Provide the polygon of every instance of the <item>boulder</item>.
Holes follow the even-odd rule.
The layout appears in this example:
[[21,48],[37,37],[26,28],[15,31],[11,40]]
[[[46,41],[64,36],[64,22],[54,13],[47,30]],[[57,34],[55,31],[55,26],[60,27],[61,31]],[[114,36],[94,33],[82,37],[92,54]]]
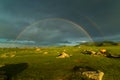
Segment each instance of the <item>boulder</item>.
[[35,48],[37,49],[34,51],[38,52],[42,50],[40,48]]
[[7,58],[8,57],[6,53],[2,54],[0,56],[2,58]]
[[15,57],[15,54],[10,53],[12,54],[8,55],[12,58]]
[[48,52],[44,52],[43,54],[48,54]]
[[86,71],[82,73],[82,75],[90,79],[95,80],[102,80],[104,73],[99,70],[97,71]]
[[87,54],[91,55],[92,54],[90,50],[86,50],[82,51],[83,54]]
[[71,56],[67,54],[68,53],[63,52],[62,53],[58,55],[59,56],[55,58],[69,58]]
[[84,80],[102,80],[102,79],[104,75],[104,73],[102,71],[98,70],[96,70],[93,68],[86,66],[80,67],[82,66],[74,66],[73,68],[74,76],[77,77],[82,78]]
[[100,49],[99,51],[102,53],[106,53],[108,51],[105,49]]
[[85,54],[94,55],[96,55],[96,52],[91,50],[85,50],[81,53]]

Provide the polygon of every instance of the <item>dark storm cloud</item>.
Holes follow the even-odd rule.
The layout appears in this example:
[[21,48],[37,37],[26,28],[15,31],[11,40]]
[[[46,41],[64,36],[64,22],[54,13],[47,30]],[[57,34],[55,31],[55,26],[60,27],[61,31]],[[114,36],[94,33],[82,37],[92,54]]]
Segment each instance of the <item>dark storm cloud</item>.
[[[0,38],[2,38],[15,39],[21,32],[27,26],[28,26],[34,22],[44,19],[49,18],[58,18],[58,17],[67,19],[72,21],[80,25],[93,37],[101,37],[101,33],[105,36],[111,36],[120,34],[119,29],[120,31],[120,22],[119,24],[120,18],[120,11],[119,7],[120,1],[118,0],[113,1],[113,0],[71,0],[0,0]],[[35,36],[33,35],[39,35],[37,34],[33,34],[29,35],[29,39],[30,37],[32,38],[39,41],[39,40],[43,40],[43,41],[51,37],[51,38],[54,37],[58,39],[53,40],[57,42],[67,36],[69,36],[66,38],[76,38],[81,35],[73,30],[69,28],[68,27],[69,32],[65,31],[66,30],[65,27],[60,27],[58,32],[57,33],[55,28],[51,31],[50,32],[51,27],[47,27],[48,29],[48,31],[44,30],[44,28],[42,33],[42,31],[38,31],[40,32],[44,35],[41,35],[44,37],[40,38],[34,38]],[[56,35],[50,36],[46,36],[52,32],[56,33]],[[90,21],[92,21],[97,25],[95,25]],[[86,15],[87,17],[91,20],[86,19]],[[34,31],[33,29],[31,32]],[[46,33],[44,33],[44,32],[46,31]],[[71,31],[71,35],[70,33]]]

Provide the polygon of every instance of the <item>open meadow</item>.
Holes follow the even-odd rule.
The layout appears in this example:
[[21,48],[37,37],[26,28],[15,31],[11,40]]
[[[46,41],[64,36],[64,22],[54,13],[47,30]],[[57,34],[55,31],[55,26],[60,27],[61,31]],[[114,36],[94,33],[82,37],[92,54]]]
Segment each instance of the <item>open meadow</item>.
[[[93,55],[83,54],[82,52],[85,50],[92,50],[96,52],[97,52],[101,49],[105,49],[110,52],[110,54],[116,55],[120,55],[120,46],[106,46],[102,47],[88,46],[64,46],[60,47],[44,47],[36,48],[0,48],[0,72],[3,72],[8,78],[8,80],[88,80],[82,78],[77,74],[76,73],[77,69],[74,68],[77,67],[88,67],[95,70],[99,70],[105,73],[102,80],[120,80],[120,75],[119,77],[120,71],[120,58],[111,58],[99,55]],[[62,52],[69,54],[70,56],[66,58],[58,58],[58,55],[62,53],[64,53]]]

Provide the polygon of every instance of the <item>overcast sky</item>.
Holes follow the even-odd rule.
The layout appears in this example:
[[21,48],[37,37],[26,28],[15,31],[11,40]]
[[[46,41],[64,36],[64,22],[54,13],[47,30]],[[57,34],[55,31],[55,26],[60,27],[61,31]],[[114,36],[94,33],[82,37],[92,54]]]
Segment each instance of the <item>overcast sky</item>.
[[[0,0],[0,39],[4,39],[15,40],[21,34],[20,38],[19,39],[32,41],[44,43],[45,42],[51,43],[55,43],[67,41],[71,40],[74,41],[79,41],[79,39],[83,40],[83,39],[87,40],[88,36],[85,32],[86,31],[93,40],[97,38],[98,39],[102,40],[104,36],[106,39],[113,40],[120,40],[120,0]],[[84,31],[79,28],[81,30],[77,30],[75,27],[74,29],[74,24],[81,25],[78,27],[82,27],[85,31]],[[30,29],[26,29],[26,27],[32,25]],[[56,18],[60,18],[62,20],[55,20]],[[36,22],[40,22],[37,24],[32,24]],[[71,20],[75,24],[70,23]],[[45,20],[48,19],[50,20]],[[22,34],[20,33],[23,32]]]

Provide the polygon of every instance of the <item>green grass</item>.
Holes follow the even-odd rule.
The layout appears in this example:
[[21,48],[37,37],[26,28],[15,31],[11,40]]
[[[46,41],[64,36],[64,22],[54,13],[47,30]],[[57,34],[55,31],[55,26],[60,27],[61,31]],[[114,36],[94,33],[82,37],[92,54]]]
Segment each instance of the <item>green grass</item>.
[[[72,70],[74,66],[88,66],[95,69],[96,70],[100,70],[104,72],[105,74],[103,78],[103,80],[119,80],[120,78],[119,73],[120,75],[120,59],[116,59],[108,58],[100,56],[96,56],[86,55],[82,54],[81,51],[86,50],[90,50],[99,51],[99,49],[104,48],[108,50],[111,54],[115,54],[120,55],[120,46],[111,46],[99,47],[91,46],[93,47],[87,46],[81,46],[80,48],[76,47],[55,47],[41,48],[41,50],[37,52],[35,48],[22,48],[24,49],[16,48],[7,48],[5,49],[1,48],[0,50],[0,54],[5,54],[5,53],[9,54],[14,53],[16,56],[12,58],[11,57],[1,58],[0,59],[0,64],[5,64],[5,67],[1,67],[0,70],[2,70],[6,71],[6,73],[10,78],[12,80],[61,80],[83,80],[79,77],[74,75]],[[63,59],[57,59],[58,54],[63,52],[64,51],[67,53],[72,55],[72,57]],[[44,52],[48,52],[48,54],[44,54]]]

